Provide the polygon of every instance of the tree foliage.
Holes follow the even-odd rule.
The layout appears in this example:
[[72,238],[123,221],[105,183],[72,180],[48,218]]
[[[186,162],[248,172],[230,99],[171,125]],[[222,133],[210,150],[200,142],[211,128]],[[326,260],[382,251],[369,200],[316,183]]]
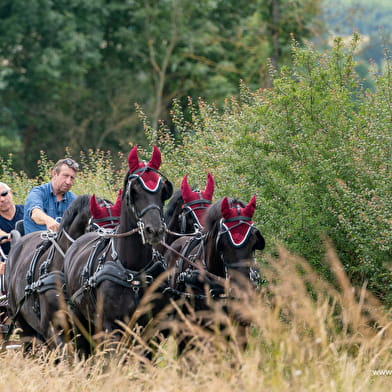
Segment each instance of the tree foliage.
[[237,0],[153,0],[106,1],[72,0],[4,0],[0,6],[0,104],[3,116],[0,125],[0,137],[8,139],[15,134],[13,150],[3,145],[2,153],[19,151],[18,162],[20,167],[30,171],[42,148],[55,160],[67,146],[73,151],[92,149],[124,150],[129,143],[144,143],[145,139],[133,105],[139,103],[150,117],[155,128],[160,120],[167,120],[173,98],[179,98],[184,104],[184,97],[201,97],[221,104],[227,95],[236,94],[241,79],[253,87],[269,84],[266,59],[271,56],[277,64],[284,63],[287,58],[291,32],[299,40],[311,36],[314,29],[313,21],[318,12],[318,0],[269,0],[265,2]]

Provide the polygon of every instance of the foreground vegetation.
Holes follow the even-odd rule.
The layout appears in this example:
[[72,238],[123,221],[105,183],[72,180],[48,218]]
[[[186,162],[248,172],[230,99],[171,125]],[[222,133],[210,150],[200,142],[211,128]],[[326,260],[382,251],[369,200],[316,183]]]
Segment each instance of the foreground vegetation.
[[29,354],[24,357],[20,351],[8,350],[0,354],[2,369],[0,378],[3,390],[22,391],[50,390],[55,391],[104,391],[108,390],[159,391],[266,391],[371,391],[389,391],[392,384],[392,332],[390,314],[384,311],[376,299],[365,290],[354,291],[347,278],[332,248],[327,247],[326,259],[334,272],[336,286],[328,284],[315,273],[304,260],[289,253],[282,247],[277,256],[268,258],[270,267],[264,271],[271,282],[268,289],[243,299],[236,310],[252,321],[252,331],[247,349],[243,351],[236,339],[236,326],[216,308],[214,319],[225,320],[233,339],[229,342],[217,333],[204,331],[189,320],[178,325],[179,329],[192,335],[195,348],[179,358],[175,355],[175,342],[172,338],[156,347],[154,358],[151,362],[138,354],[143,343],[142,338],[129,349],[122,345],[109,361],[103,350],[85,362],[72,357],[67,361],[55,362],[59,352]]

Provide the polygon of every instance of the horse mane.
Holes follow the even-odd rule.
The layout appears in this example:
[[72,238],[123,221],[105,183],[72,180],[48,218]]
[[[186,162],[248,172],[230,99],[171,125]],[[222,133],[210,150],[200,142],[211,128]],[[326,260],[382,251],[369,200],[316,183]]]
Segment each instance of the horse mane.
[[[207,210],[206,214],[204,218],[204,227],[203,232],[207,233],[208,232],[215,234],[219,227],[220,221],[222,217],[221,209],[221,205],[224,198],[222,198],[211,205]],[[236,204],[240,204],[242,208],[246,205],[241,201],[235,198],[228,197],[229,205]]]
[[181,190],[177,190],[173,195],[167,205],[165,213],[165,220],[168,225],[170,223],[166,220],[168,220],[172,218],[175,214],[177,217],[176,210],[178,209],[180,198],[183,202]]
[[78,196],[70,205],[65,211],[62,218],[59,228],[59,231],[65,229],[69,229],[76,216],[86,209],[89,210],[90,196],[89,194],[83,194],[85,195]]

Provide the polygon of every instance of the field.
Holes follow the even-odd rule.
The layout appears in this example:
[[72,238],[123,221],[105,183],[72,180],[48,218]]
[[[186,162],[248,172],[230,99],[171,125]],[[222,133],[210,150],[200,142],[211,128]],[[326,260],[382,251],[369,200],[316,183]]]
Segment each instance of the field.
[[327,250],[326,259],[334,272],[336,286],[323,280],[311,269],[306,261],[289,253],[283,247],[277,256],[269,260],[271,266],[263,271],[269,282],[260,293],[243,296],[240,304],[233,304],[239,312],[253,322],[246,350],[242,348],[235,324],[216,309],[212,319],[224,321],[231,339],[227,340],[218,333],[201,329],[190,319],[178,321],[178,328],[189,333],[194,338],[194,347],[178,358],[176,354],[174,338],[169,338],[157,346],[152,361],[138,354],[144,344],[142,335],[128,331],[136,338],[132,344],[119,346],[116,352],[110,354],[103,349],[87,360],[80,360],[71,354],[65,359],[58,361],[60,352],[47,352],[34,347],[29,354],[23,355],[20,350],[4,350],[1,354],[2,367],[0,389],[6,391],[120,391],[124,390],[143,391],[305,391],[390,391],[392,386],[392,332],[390,316],[364,288],[359,293],[351,286],[333,249]]

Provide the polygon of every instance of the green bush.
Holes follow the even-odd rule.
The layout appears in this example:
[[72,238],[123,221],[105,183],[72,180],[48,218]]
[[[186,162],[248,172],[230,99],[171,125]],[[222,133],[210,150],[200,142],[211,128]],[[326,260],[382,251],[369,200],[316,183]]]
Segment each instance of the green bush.
[[324,53],[316,52],[311,45],[302,48],[293,43],[293,66],[282,68],[279,72],[272,70],[273,88],[252,92],[245,86],[241,86],[240,99],[229,99],[223,112],[201,100],[196,104],[189,102],[188,117],[175,105],[172,115],[177,132],[175,136],[162,126],[157,136],[145,125],[151,138],[158,137],[166,162],[170,162],[167,169],[177,186],[185,173],[196,184],[203,186],[208,170],[214,175],[216,182],[215,198],[230,195],[248,201],[252,194],[257,194],[256,223],[267,239],[267,251],[274,251],[275,243],[283,243],[291,250],[303,256],[320,272],[329,277],[328,269],[323,260],[324,250],[323,238],[327,236],[333,240],[349,276],[356,286],[366,284],[381,299],[392,305],[392,273],[388,266],[391,261],[392,206],[391,201],[391,158],[392,80],[390,63],[383,75],[375,78],[375,92],[363,91],[363,82],[355,72],[354,54],[359,37],[354,35],[350,47],[344,47],[338,39],[333,49]]
[[[72,191],[78,195],[95,193],[98,196],[106,198],[115,202],[118,189],[122,187],[124,176],[127,170],[127,161],[123,154],[119,154],[120,161],[124,162],[122,169],[117,170],[113,162],[113,157],[111,153],[98,150],[89,150],[87,154],[81,152],[78,157],[72,156],[71,151],[65,147],[64,157],[70,157],[75,159],[79,162],[81,169],[76,178]],[[28,193],[32,187],[50,181],[51,177],[51,171],[55,163],[54,161],[48,159],[44,151],[41,151],[41,155],[37,163],[38,176],[31,179],[23,172],[16,173],[13,169],[13,160],[11,155],[6,159],[0,157],[0,174],[1,181],[7,183],[13,190],[15,203],[19,204],[23,204]]]

